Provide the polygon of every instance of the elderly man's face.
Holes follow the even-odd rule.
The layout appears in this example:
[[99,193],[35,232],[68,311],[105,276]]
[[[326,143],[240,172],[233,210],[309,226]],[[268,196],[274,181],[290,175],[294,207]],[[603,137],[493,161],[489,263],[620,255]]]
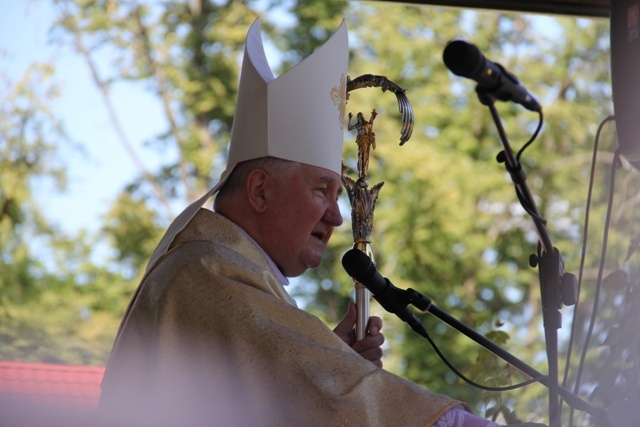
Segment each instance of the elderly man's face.
[[321,168],[298,163],[289,180],[272,181],[268,207],[268,238],[265,243],[267,251],[284,274],[289,277],[300,276],[306,269],[318,266],[334,227],[341,225],[343,221],[338,205],[337,200],[342,191],[340,176],[334,172]]

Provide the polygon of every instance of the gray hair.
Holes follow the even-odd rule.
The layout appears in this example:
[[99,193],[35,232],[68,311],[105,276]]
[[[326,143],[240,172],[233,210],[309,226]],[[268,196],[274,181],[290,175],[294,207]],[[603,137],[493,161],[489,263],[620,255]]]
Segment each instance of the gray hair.
[[277,179],[286,178],[295,168],[300,163],[273,157],[262,157],[255,159],[249,160],[237,165],[225,183],[219,191],[217,198],[221,199],[232,194],[244,185],[247,177],[254,169],[262,169]]

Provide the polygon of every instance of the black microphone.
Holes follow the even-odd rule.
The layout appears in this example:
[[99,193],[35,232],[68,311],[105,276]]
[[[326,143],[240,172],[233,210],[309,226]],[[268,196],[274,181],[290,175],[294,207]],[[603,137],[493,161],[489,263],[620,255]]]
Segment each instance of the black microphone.
[[427,333],[422,323],[408,306],[409,300],[407,297],[403,298],[404,291],[397,288],[386,278],[382,277],[369,257],[363,252],[357,249],[351,249],[345,253],[342,259],[342,263],[345,270],[349,275],[370,290],[374,297],[385,310],[394,314],[407,323],[413,330],[426,337]]
[[496,99],[503,101],[512,101],[520,104],[531,111],[542,112],[541,107],[538,102],[520,83],[516,77],[499,64],[488,60],[475,45],[461,40],[453,40],[448,43],[443,52],[443,59],[445,64],[450,71],[458,76],[465,77],[475,80],[478,84],[477,91],[481,93],[488,93]]

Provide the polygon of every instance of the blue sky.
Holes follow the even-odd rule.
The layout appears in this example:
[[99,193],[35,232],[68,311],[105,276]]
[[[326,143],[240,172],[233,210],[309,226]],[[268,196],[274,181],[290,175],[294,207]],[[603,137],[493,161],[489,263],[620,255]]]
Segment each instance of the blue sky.
[[[52,186],[45,185],[37,190],[36,196],[46,211],[48,217],[61,225],[66,232],[74,233],[82,228],[94,231],[98,227],[101,216],[118,193],[136,174],[136,168],[115,134],[100,94],[91,79],[88,68],[81,58],[68,48],[62,49],[48,43],[48,31],[54,17],[48,1],[5,1],[0,16],[0,74],[6,75],[13,81],[19,80],[29,65],[38,62],[52,63],[56,66],[55,81],[60,85],[61,95],[55,105],[54,114],[63,124],[70,139],[84,147],[85,153],[63,146],[60,153],[67,167],[68,181],[67,191],[63,193],[55,191]],[[136,88],[119,86],[113,90],[115,107],[125,133],[132,142],[147,168],[152,168],[157,159],[155,154],[142,149],[141,143],[163,129],[156,102]]]
[[[99,92],[91,79],[88,68],[81,58],[68,47],[60,48],[48,42],[48,31],[53,21],[53,13],[49,1],[24,1],[5,1],[0,18],[0,74],[8,74],[12,80],[18,80],[30,64],[41,62],[55,63],[56,69],[55,80],[60,84],[61,96],[55,106],[55,114],[62,122],[70,138],[84,148],[84,154],[63,146],[60,152],[67,167],[68,187],[64,193],[55,191],[52,185],[45,185],[37,188],[36,196],[47,213],[47,217],[60,224],[66,232],[74,234],[81,229],[96,231],[102,222],[100,218],[123,187],[134,178],[138,171],[116,135]],[[153,170],[160,160],[160,154],[143,148],[142,144],[166,128],[158,101],[134,86],[125,87],[121,85],[113,88],[113,99],[118,116],[122,123],[126,136],[132,143],[146,168]],[[546,33],[550,27],[548,18],[539,16],[540,23],[545,22]],[[167,157],[172,153],[162,153]]]
[[[140,173],[117,136],[100,93],[93,81],[87,63],[69,47],[61,47],[49,42],[49,31],[54,20],[54,13],[49,0],[27,0],[5,1],[0,16],[0,75],[6,75],[13,81],[18,81],[30,65],[39,62],[53,63],[56,68],[54,80],[60,85],[61,96],[55,104],[55,115],[62,122],[69,137],[78,145],[82,146],[84,153],[63,145],[58,149],[67,167],[68,186],[65,192],[56,192],[52,184],[37,187],[36,197],[47,211],[47,217],[60,225],[66,232],[74,234],[81,229],[96,231],[101,223],[100,217],[105,214],[111,202],[123,188]],[[155,167],[166,160],[172,153],[159,153],[144,147],[144,143],[168,128],[157,99],[138,86],[119,84],[111,88],[112,99],[116,113],[126,136],[147,170],[153,171]],[[273,66],[277,65],[277,58],[270,44],[265,42]],[[174,206],[174,216],[185,206]],[[288,24],[282,17],[283,24]]]

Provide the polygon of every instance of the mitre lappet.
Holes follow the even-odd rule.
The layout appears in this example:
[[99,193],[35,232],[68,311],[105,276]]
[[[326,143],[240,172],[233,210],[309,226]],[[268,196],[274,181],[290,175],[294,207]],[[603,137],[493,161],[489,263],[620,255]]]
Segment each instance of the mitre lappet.
[[348,52],[348,37],[346,23],[342,22],[336,32],[321,46],[309,56],[276,79],[273,74],[266,57],[260,29],[260,20],[256,19],[247,33],[236,107],[226,167],[216,185],[177,216],[170,226],[153,253],[147,266],[147,273],[167,250],[178,233],[188,224],[205,202],[219,190],[237,165],[248,160],[269,156],[328,169],[341,175],[343,136],[346,96]]

